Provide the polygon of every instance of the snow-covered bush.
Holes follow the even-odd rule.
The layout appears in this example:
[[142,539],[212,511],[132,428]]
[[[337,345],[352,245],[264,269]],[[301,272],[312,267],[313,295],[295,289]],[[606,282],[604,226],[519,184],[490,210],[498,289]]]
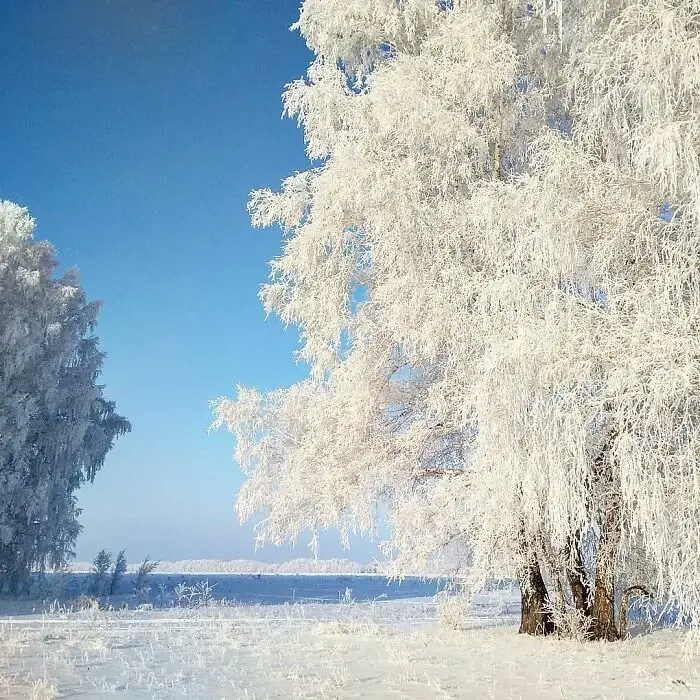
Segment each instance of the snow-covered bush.
[[176,607],[207,607],[213,604],[213,591],[216,584],[209,584],[208,580],[203,580],[191,585],[184,584],[184,582],[176,585],[173,590],[174,596],[174,603]]
[[159,561],[150,560],[147,555],[137,568],[133,585],[134,594],[140,602],[146,602],[151,589],[147,582],[148,576],[160,565]]
[[92,567],[92,574],[89,585],[89,594],[94,597],[99,597],[108,593],[109,579],[109,572],[112,565],[112,554],[103,549],[96,554]]
[[469,614],[472,602],[470,597],[460,592],[451,591],[437,596],[437,617],[441,624],[448,629],[459,630],[463,624],[465,619]]
[[111,574],[108,593],[110,595],[114,595],[120,582],[127,570],[127,561],[125,551],[121,550],[116,557]]
[[587,641],[591,638],[593,622],[591,616],[584,611],[567,604],[563,608],[558,606],[553,606],[552,611],[552,616],[557,636],[563,639],[568,639],[579,642]]

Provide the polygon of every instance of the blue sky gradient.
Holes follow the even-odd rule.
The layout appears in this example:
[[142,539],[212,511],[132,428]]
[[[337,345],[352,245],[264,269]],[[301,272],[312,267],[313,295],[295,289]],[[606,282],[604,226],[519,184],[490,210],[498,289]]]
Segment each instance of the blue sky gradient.
[[[231,505],[243,478],[232,461],[233,441],[229,434],[208,434],[210,399],[233,392],[237,383],[268,389],[288,384],[305,375],[305,367],[294,364],[295,329],[285,331],[275,318],[266,320],[256,293],[268,274],[267,262],[281,250],[279,230],[252,230],[245,208],[251,188],[278,186],[280,179],[308,166],[301,132],[292,121],[280,119],[282,86],[303,74],[311,57],[300,36],[288,29],[298,16],[298,0],[27,0],[4,4],[0,35],[0,197],[26,205],[38,221],[37,237],[53,242],[63,265],[77,265],[89,297],[104,300],[98,332],[107,355],[103,377],[107,394],[133,423],[133,433],[120,440],[94,483],[81,491],[84,531],[76,547],[79,560],[90,559],[98,548],[126,549],[130,558],[252,558],[276,560],[307,554],[306,547],[255,550],[250,526],[240,527]],[[373,546],[363,543],[346,555],[365,561],[377,553]],[[342,554],[334,536],[322,539],[321,557]]]

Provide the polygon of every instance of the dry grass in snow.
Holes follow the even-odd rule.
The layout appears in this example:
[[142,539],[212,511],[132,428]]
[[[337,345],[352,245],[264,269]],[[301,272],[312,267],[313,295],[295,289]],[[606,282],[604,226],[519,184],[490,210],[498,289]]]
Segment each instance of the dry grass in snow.
[[498,603],[477,605],[458,631],[437,622],[434,603],[413,600],[339,605],[238,606],[138,611],[87,611],[8,617],[0,621],[0,698],[101,698],[115,696],[126,698],[244,698],[248,700],[271,698],[522,698],[562,700],[640,700],[644,698],[700,698],[700,663],[683,655],[684,631],[663,630],[618,644],[573,642],[517,636],[514,617]]

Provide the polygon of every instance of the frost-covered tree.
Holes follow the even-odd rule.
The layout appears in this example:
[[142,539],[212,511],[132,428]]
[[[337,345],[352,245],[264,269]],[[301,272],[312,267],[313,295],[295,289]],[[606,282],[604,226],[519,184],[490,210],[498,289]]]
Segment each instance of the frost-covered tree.
[[33,240],[34,222],[24,208],[5,201],[0,204],[0,586],[17,590],[25,584],[30,571],[63,565],[79,532],[76,490],[95,477],[116,437],[130,430],[129,422],[116,413],[114,404],[104,398],[101,385],[97,384],[103,358],[93,334],[99,305],[87,302],[74,270],[56,277],[57,264],[51,245]]
[[[425,479],[433,454],[464,455],[478,433],[473,388],[490,334],[498,336],[488,310],[516,290],[494,284],[503,274],[501,259],[486,247],[497,241],[499,220],[492,213],[503,203],[512,215],[513,178],[527,170],[528,144],[549,120],[561,121],[563,104],[553,77],[560,48],[531,8],[471,2],[449,10],[428,2],[306,3],[298,23],[318,57],[305,80],[290,85],[285,106],[304,123],[311,158],[324,161],[321,168],[288,179],[280,195],[259,191],[252,200],[255,223],[279,222],[291,232],[283,257],[273,263],[273,283],[264,290],[265,305],[302,329],[302,357],[312,365],[311,382],[274,397],[264,425],[254,419],[257,408],[244,401],[237,404],[250,422],[249,440],[238,439],[240,459],[259,467],[239,501],[244,512],[263,505],[271,512],[264,532],[273,537],[293,536],[299,523],[312,528],[336,522],[365,531],[371,529],[376,502],[383,496],[395,529],[399,567],[425,563],[445,548],[457,549],[473,526],[465,492],[469,477],[455,474],[449,483]],[[295,426],[289,445],[273,448],[278,461],[250,460],[253,444],[288,411]],[[521,567],[538,584],[542,578],[524,521],[512,534]],[[329,477],[313,481],[313,495],[292,486],[313,465]],[[243,430],[232,405],[222,403],[219,413],[233,428]],[[299,434],[314,453],[291,451]],[[438,504],[447,492],[453,494],[451,513]],[[469,279],[464,266],[485,266]],[[306,413],[296,404],[303,399],[310,402]],[[425,520],[425,528],[414,528],[417,516]],[[308,498],[298,505],[289,493]]]
[[[574,135],[570,142],[553,142],[546,148],[538,239],[559,240],[569,282],[596,292],[586,310],[567,314],[545,331],[559,336],[559,353],[549,367],[566,378],[566,409],[557,406],[558,421],[566,421],[566,434],[587,448],[569,460],[581,490],[566,489],[554,500],[561,513],[551,519],[560,539],[566,531],[584,532],[591,514],[598,541],[593,594],[597,636],[615,638],[614,595],[620,576],[639,576],[641,567],[655,589],[679,607],[681,614],[697,620],[700,607],[697,543],[700,536],[700,499],[697,443],[700,416],[696,408],[698,353],[698,247],[700,231],[700,5],[692,1],[666,2],[646,1],[608,3],[605,13],[593,14],[570,68],[570,111]],[[534,450],[546,460],[552,453],[553,438],[538,432]]]
[[288,86],[285,109],[301,121],[316,168],[285,180],[280,193],[254,192],[250,206],[256,225],[281,224],[286,237],[282,256],[272,262],[272,282],[262,289],[264,306],[301,330],[301,357],[310,364],[310,379],[267,396],[241,389],[236,400],[216,403],[216,420],[236,433],[238,462],[251,474],[237,502],[242,517],[265,511],[259,536],[276,542],[331,525],[373,534],[378,517],[388,516],[397,571],[429,566],[462,567],[474,588],[495,577],[517,575],[523,589],[523,631],[548,631],[552,625],[544,607],[563,579],[577,608],[594,618],[594,636],[615,638],[614,585],[641,572],[686,613],[699,612],[696,546],[700,532],[695,403],[698,218],[698,74],[698,62],[697,3],[648,0],[579,3],[470,2],[306,0],[298,26],[316,56],[306,79]]

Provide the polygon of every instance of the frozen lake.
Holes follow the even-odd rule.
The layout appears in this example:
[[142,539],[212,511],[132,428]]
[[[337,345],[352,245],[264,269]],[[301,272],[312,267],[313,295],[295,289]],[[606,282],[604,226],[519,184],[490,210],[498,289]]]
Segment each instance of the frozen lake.
[[[179,585],[191,588],[205,582],[211,590],[211,597],[215,600],[225,600],[239,604],[272,605],[303,602],[334,603],[351,600],[362,602],[377,600],[396,600],[414,598],[431,598],[445,586],[444,580],[407,577],[400,581],[388,581],[385,577],[374,575],[301,575],[251,574],[160,574],[155,572],[147,577],[148,600],[157,605],[166,606],[174,601],[174,592]],[[75,598],[89,591],[91,574],[72,573],[62,579],[57,576],[47,575],[45,587],[47,593],[54,592],[61,598]],[[117,599],[122,600],[134,593],[135,574],[126,574],[117,587]]]

